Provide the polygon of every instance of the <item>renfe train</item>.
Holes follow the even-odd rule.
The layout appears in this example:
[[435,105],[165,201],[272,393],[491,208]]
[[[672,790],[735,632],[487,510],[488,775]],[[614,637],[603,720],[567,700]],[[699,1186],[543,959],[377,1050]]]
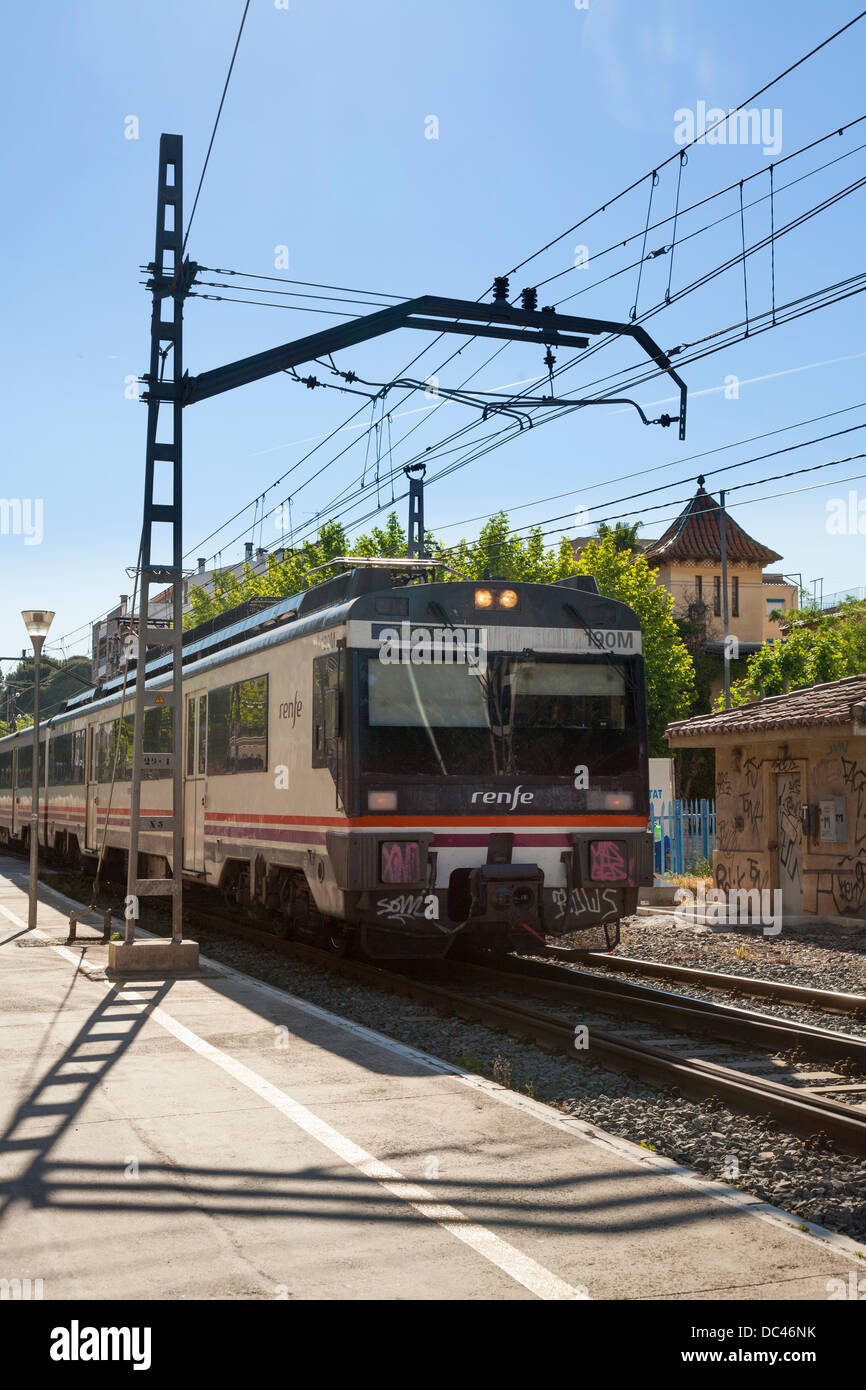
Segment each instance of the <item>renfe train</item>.
[[[644,667],[639,622],[627,605],[600,596],[594,580],[578,576],[552,583],[437,581],[431,570],[396,561],[352,562],[333,578],[254,613],[245,606],[184,634],[184,877],[220,891],[228,901],[281,933],[343,949],[348,942],[372,957],[441,957],[454,950],[537,950],[544,939],[573,933],[585,949],[615,945],[621,917],[635,911],[640,886],[651,881]],[[132,734],[131,698],[118,678],[73,699],[46,723],[40,746],[40,840],[59,861],[92,868],[101,848],[117,879],[123,878],[129,825]],[[172,874],[170,836],[160,823],[171,811],[171,710],[156,703],[145,712],[144,747],[153,765],[142,786],[141,876]],[[29,838],[33,733],[24,731],[0,740],[0,843],[20,844]],[[148,664],[148,687],[157,691],[171,680],[168,653]]]

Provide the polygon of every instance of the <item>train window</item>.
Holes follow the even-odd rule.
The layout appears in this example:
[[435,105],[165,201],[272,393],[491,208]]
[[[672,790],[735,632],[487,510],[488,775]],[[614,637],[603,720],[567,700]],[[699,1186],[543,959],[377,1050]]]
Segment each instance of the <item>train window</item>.
[[549,661],[518,665],[507,690],[512,722],[515,729],[530,728],[541,726],[553,729],[625,729],[626,695],[624,679],[619,671],[608,665],[595,665],[584,668],[576,682],[573,666]]
[[95,757],[96,769],[96,780],[100,782],[125,781],[131,779],[134,716],[124,716],[122,721],[116,719],[99,726],[95,734],[96,753]]
[[18,787],[30,787],[32,783],[32,744],[28,742],[23,744],[19,744],[17,750],[17,762],[16,783]]
[[6,752],[0,753],[0,788],[11,788],[13,783],[13,759],[12,750]]
[[633,694],[621,665],[595,659],[542,659],[490,653],[482,672],[460,664],[411,666],[384,664],[371,656],[361,661],[360,709],[362,766],[365,772],[397,776],[473,776],[499,774],[566,776],[579,761],[613,774],[630,757],[629,746],[638,736]]
[[71,733],[53,735],[51,741],[51,765],[50,780],[53,785],[60,786],[67,785],[72,782],[72,751],[73,737]]
[[86,729],[72,732],[72,784],[83,784],[85,777]]
[[187,697],[186,704],[187,737],[186,750],[186,773],[188,777],[194,775],[195,765],[195,697]]
[[[205,775],[207,770],[206,752],[207,744],[207,695],[203,694],[199,698],[198,742],[197,769],[199,776]],[[266,737],[266,719],[265,721],[265,739]]]
[[[32,742],[28,741],[18,745],[18,753],[16,777],[16,784],[19,788],[32,786],[32,767],[33,763]],[[46,746],[45,739],[41,737],[39,748],[39,776],[40,784],[44,784],[45,768],[45,754]]]
[[51,784],[58,786],[79,784],[84,781],[86,730],[79,730],[74,732],[54,734],[51,739],[50,774]]
[[199,742],[199,766],[206,767],[207,775],[217,775],[266,770],[268,765],[268,676],[265,675],[210,691],[206,700],[205,743]]
[[313,734],[312,767],[327,767],[336,758],[336,746],[342,732],[342,666],[340,653],[334,652],[315,659],[313,665],[313,701],[312,728]]
[[[144,712],[143,749],[146,753],[172,753],[173,712],[170,706],[153,706]],[[170,767],[148,768],[142,773],[145,779],[151,780],[172,776]],[[130,762],[130,778],[131,774],[132,741],[130,736],[129,754]]]

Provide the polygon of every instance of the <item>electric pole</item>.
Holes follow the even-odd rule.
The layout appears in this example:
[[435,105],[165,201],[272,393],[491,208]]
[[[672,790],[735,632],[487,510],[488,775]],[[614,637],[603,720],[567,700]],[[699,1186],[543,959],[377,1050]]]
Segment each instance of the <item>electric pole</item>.
[[[181,667],[183,581],[182,568],[182,397],[183,378],[182,325],[183,304],[197,269],[188,259],[181,264],[183,237],[183,163],[182,136],[163,134],[160,139],[155,250],[148,287],[152,294],[150,361],[146,379],[147,422],[144,508],[140,556],[138,639],[136,672],[125,944],[134,944],[141,895],[170,895],[172,899],[172,945],[180,945],[182,936],[183,812],[183,713]],[[141,817],[142,778],[145,767],[171,770],[172,814]],[[138,877],[141,836],[171,831],[171,878]],[[145,711],[152,709],[167,711],[171,722],[171,754],[144,749]],[[168,646],[172,657],[170,687],[145,689],[148,648]],[[172,593],[170,625],[157,627],[150,619],[151,589],[168,587]],[[169,553],[153,554],[153,523],[170,528]],[[170,488],[155,477],[158,465],[168,465]],[[155,501],[157,495],[171,500]]]

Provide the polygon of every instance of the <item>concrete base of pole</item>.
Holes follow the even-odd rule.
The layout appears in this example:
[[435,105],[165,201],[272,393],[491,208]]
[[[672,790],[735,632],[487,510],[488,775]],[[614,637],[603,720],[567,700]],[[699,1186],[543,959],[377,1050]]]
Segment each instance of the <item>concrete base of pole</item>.
[[110,942],[106,975],[128,978],[134,976],[161,976],[168,977],[180,973],[187,974],[199,969],[199,951],[198,942],[191,940],[174,941],[158,939],[149,939],[133,942]]

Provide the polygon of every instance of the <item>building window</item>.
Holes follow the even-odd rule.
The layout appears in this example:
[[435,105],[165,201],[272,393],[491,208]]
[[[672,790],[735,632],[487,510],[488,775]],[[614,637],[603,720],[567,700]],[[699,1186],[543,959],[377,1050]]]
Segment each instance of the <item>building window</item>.
[[703,596],[702,587],[702,575],[697,575],[695,579],[695,592],[696,598],[699,602],[702,601]]
[[714,576],[713,585],[714,583],[714,593],[713,608],[714,616],[721,616],[721,581],[720,576]]
[[739,578],[735,576],[731,581],[731,616],[735,617],[739,617]]
[[784,611],[785,607],[785,601],[784,596],[774,598],[768,598],[765,600],[767,617],[769,618],[774,611]]

